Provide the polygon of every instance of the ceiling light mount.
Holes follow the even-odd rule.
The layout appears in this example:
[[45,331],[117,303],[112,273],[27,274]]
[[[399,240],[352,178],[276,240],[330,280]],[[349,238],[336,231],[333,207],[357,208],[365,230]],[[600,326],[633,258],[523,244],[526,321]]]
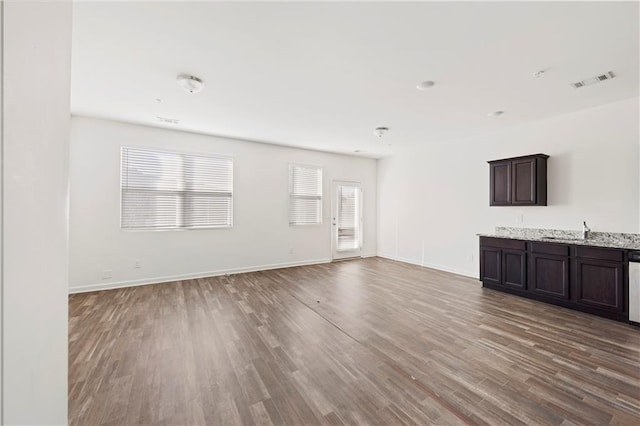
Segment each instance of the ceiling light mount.
[[535,78],[539,78],[547,71],[545,70],[540,70],[533,73],[532,74],[533,77]]
[[389,128],[385,127],[378,127],[374,129],[373,134],[378,138],[382,138],[389,130]]
[[197,93],[201,91],[204,87],[204,82],[200,78],[190,75],[186,74],[178,75],[177,80],[178,84],[186,91],[189,93]]
[[498,110],[488,113],[489,118],[490,117],[497,117],[503,115],[505,111],[499,110]]

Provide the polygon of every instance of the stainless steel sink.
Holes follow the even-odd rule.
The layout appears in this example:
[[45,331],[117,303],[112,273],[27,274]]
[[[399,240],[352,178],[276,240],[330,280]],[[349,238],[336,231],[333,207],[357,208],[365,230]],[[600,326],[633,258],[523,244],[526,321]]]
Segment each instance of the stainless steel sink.
[[552,240],[571,241],[582,241],[582,239],[580,238],[563,237],[559,237],[547,236],[548,237],[543,237],[540,239],[545,240]]

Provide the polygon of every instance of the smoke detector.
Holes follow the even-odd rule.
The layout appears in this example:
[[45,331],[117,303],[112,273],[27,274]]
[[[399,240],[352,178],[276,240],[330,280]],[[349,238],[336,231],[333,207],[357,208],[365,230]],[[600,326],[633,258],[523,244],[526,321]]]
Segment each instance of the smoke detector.
[[381,138],[390,130],[386,127],[378,127],[374,129],[373,133],[376,137]]
[[607,80],[613,79],[615,76],[613,72],[609,71],[609,72],[587,79],[570,84],[576,89],[582,87],[595,84]]
[[183,89],[189,93],[197,93],[201,91],[204,87],[203,81],[199,78],[191,75],[184,74],[177,76],[177,82]]

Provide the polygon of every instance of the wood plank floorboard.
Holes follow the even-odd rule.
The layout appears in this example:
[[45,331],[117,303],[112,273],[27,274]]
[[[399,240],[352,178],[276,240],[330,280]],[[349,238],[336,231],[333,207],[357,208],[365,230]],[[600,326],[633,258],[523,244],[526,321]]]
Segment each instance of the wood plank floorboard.
[[393,425],[397,424],[578,425],[640,425],[640,328],[482,288],[477,280],[379,258],[358,260],[70,295],[69,420],[71,425]]

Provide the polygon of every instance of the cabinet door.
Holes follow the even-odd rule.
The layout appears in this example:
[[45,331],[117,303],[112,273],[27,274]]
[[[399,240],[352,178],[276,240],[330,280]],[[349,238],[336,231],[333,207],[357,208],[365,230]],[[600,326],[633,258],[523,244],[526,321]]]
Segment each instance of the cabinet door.
[[481,247],[480,272],[480,279],[485,283],[500,285],[501,281],[501,249],[490,247]]
[[550,254],[539,254],[533,253],[531,256],[531,261],[529,279],[529,291],[540,295],[562,299],[569,299],[569,272],[570,266],[569,257]]
[[521,251],[507,250],[502,250],[502,285],[523,290],[526,288],[526,253]]
[[511,164],[510,160],[505,162],[494,163],[490,164],[490,206],[511,205]]
[[511,187],[511,203],[514,205],[531,205],[536,204],[536,158],[531,159],[512,160],[511,169],[512,178]]
[[609,262],[590,259],[579,258],[576,260],[577,288],[577,302],[581,304],[614,312],[624,312],[624,267],[622,263]]

